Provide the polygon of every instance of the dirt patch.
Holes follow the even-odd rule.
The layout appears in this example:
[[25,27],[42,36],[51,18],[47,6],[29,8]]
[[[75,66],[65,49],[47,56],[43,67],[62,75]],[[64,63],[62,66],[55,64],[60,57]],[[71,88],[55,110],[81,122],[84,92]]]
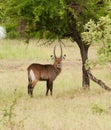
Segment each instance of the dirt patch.
[[15,61],[11,60],[0,60],[0,72],[9,71],[21,70],[21,71],[25,69],[26,69],[26,63],[22,63],[24,62],[17,60],[18,61],[13,60]]
[[[0,60],[0,72],[9,71],[16,71],[14,70],[18,71],[22,71],[26,70],[28,66],[32,63],[34,62],[32,61],[28,61],[30,60],[24,61],[26,60],[22,61],[24,60]],[[80,68],[81,68],[81,61],[79,60],[75,60],[77,61],[72,62],[74,61],[63,61],[63,67],[64,69],[68,69],[73,68],[73,67],[77,69]],[[44,62],[40,61],[36,61],[35,63],[39,63],[43,64],[41,63],[45,64],[46,63],[47,64],[51,62],[46,61],[42,61]]]

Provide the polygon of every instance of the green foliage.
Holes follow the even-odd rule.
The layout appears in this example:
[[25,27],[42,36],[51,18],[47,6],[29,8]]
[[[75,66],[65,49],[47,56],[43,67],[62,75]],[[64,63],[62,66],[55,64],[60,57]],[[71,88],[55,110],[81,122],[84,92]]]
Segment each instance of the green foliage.
[[56,38],[60,35],[60,36],[64,33],[66,24],[66,22],[64,18],[65,18],[66,13],[61,4],[59,3],[62,1],[56,0],[58,1],[52,0],[53,1],[46,0],[44,1],[38,1],[38,6],[35,7],[33,12],[34,12],[35,19],[34,22],[35,22],[37,26],[37,30],[40,34],[40,36],[41,36],[47,39],[47,38],[51,39]]
[[14,39],[14,38],[18,38],[19,36],[18,32],[16,31],[17,25],[15,24],[7,24],[6,26],[7,34],[7,38]]
[[102,41],[104,45],[104,41],[110,42],[111,38],[110,39],[111,28],[110,30],[111,24],[111,19],[107,16],[105,17],[100,17],[98,21],[96,23],[95,21],[91,19],[89,22],[84,25],[84,32],[82,34],[83,41],[84,41],[89,44],[94,44],[96,42],[100,42]]
[[101,47],[101,48],[98,49],[98,52],[100,61],[104,61],[103,62],[107,61],[111,62],[111,43],[106,43],[106,45]]
[[[58,26],[60,27],[55,26],[58,21],[60,21],[64,18],[63,16],[65,11],[63,10],[62,12],[61,7],[59,3],[59,0],[55,1],[56,0],[51,1],[47,0],[39,1],[41,0],[30,0],[32,1],[26,0],[22,1],[18,3],[16,0],[15,1],[11,0],[13,1],[9,0],[12,2],[7,2],[8,5],[9,3],[10,8],[7,8],[6,11],[6,15],[10,16],[12,18],[9,20],[14,19],[17,21],[19,21],[21,18],[24,22],[25,20],[25,30],[24,30],[27,34],[27,30],[29,30],[28,33],[34,33],[36,31],[38,32],[38,36],[40,36],[46,38],[50,38],[50,34],[53,38],[55,37],[55,33],[59,33],[62,31],[58,29],[62,26],[63,26],[64,22],[62,21]],[[18,16],[17,18],[14,16]],[[27,25],[28,23],[28,27],[27,29]],[[33,34],[30,36],[34,36]]]
[[1,0],[0,3],[0,23],[2,24],[4,20],[4,14],[2,6],[3,6],[2,3],[4,1]]
[[98,21],[96,23],[94,20],[90,20],[87,24],[84,25],[84,32],[82,34],[83,41],[84,41],[88,44],[102,43],[101,44],[102,46],[100,47],[98,51],[99,57],[100,59],[109,60],[111,59],[111,35],[110,37],[111,33],[111,21],[110,17],[106,16],[107,17],[100,17]]
[[14,127],[17,128],[23,128],[23,121],[22,120],[18,122],[20,123],[15,122],[14,118],[16,117],[16,113],[14,112],[17,101],[17,98],[15,97],[12,102],[12,104],[5,106],[3,110],[2,111],[2,118],[0,119],[0,123],[4,125],[3,126],[4,130],[6,126],[6,128],[14,129]]
[[3,16],[4,16],[2,11],[1,10],[0,8],[0,24],[2,22]]
[[[12,119],[15,115],[14,111],[13,113],[15,105],[17,100],[15,99],[17,98],[15,98],[12,103],[9,107],[5,107],[3,110],[3,121],[5,117],[7,121],[5,122],[8,122],[12,123]],[[6,123],[6,124],[7,124],[8,123]]]
[[[93,18],[93,19],[97,20],[100,16],[104,16],[106,13],[106,8],[109,2],[105,1],[101,4],[100,3],[99,5],[97,0],[86,0],[85,2],[80,0],[75,1],[77,2],[70,0],[44,0],[19,0],[5,0],[1,2],[2,4],[2,12],[4,13],[5,17],[5,24],[8,23],[12,24],[14,21],[18,27],[21,27],[21,25],[20,21],[24,21],[24,28],[21,29],[26,33],[24,36],[24,37],[29,38],[36,37],[43,38],[54,39],[58,37],[62,38],[66,36],[71,37],[72,37],[72,30],[74,22],[76,23],[77,28],[79,32],[82,32],[83,30],[83,25],[89,21],[89,19]],[[27,29],[29,30],[27,35]],[[14,28],[13,28],[14,30],[16,29]],[[27,27],[28,24],[28,29]],[[95,13],[96,11],[96,15]]]
[[100,115],[104,113],[105,113],[105,109],[101,104],[95,103],[97,104],[93,104],[91,110],[92,108],[92,112],[95,114],[99,114]]

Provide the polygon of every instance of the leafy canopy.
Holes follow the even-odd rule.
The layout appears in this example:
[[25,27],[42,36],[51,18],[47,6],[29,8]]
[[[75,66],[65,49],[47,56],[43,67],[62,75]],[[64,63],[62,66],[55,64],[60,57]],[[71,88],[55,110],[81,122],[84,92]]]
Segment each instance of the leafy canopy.
[[[101,16],[102,16],[106,15],[107,11],[106,10],[106,6],[108,5],[108,1],[104,0],[102,0],[104,2],[100,3],[99,2],[100,0],[84,0],[76,0],[76,2],[73,0],[41,0],[18,0],[3,0],[0,4],[1,5],[2,3],[2,11],[5,17],[4,18],[4,24],[12,27],[11,30],[16,29],[20,26],[21,19],[24,24],[24,32],[26,33],[30,33],[29,36],[33,37],[46,38],[53,39],[58,37],[62,38],[65,36],[72,37],[72,28],[74,27],[73,24],[76,23],[76,27],[79,32],[81,33],[84,29],[83,30],[83,25],[89,21],[91,19],[99,20],[97,19]],[[10,28],[9,31],[10,33]]]

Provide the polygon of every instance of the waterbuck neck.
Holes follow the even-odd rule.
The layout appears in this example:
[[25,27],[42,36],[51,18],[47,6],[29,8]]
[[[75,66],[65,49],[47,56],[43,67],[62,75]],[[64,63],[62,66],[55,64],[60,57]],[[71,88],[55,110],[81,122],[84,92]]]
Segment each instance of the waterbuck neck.
[[56,67],[58,66],[54,64],[53,66],[54,66],[55,71],[57,75],[61,72],[62,68],[61,69],[62,65],[61,67]]

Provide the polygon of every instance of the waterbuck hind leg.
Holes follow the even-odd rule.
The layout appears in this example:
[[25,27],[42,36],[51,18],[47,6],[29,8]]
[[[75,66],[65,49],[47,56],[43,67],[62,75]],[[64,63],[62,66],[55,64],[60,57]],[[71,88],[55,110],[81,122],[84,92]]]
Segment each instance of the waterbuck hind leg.
[[28,93],[32,98],[33,96],[33,90],[36,84],[37,84],[37,80],[34,80],[34,81],[30,83],[29,81],[28,88]]
[[31,84],[28,84],[28,93],[32,98],[33,94],[33,88]]

